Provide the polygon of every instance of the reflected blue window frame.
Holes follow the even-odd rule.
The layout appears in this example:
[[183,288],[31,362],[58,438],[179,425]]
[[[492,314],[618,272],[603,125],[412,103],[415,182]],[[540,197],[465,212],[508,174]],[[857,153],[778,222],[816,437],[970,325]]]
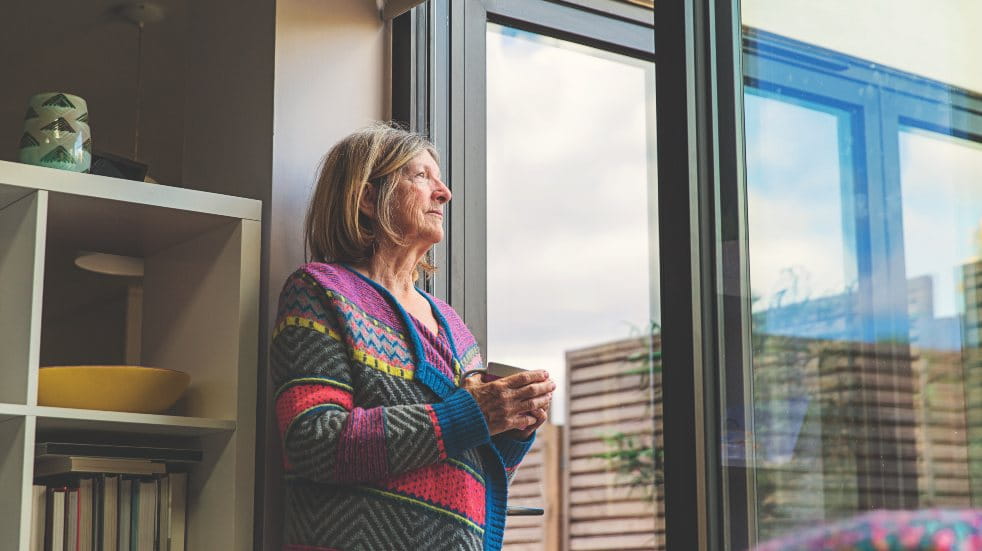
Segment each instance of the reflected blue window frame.
[[744,82],[746,92],[817,109],[845,111],[851,119],[839,141],[852,147],[839,152],[843,173],[842,208],[846,255],[855,257],[843,259],[848,269],[853,265],[857,276],[856,300],[845,310],[847,334],[834,336],[865,342],[893,341],[902,343],[908,340],[907,290],[900,178],[899,132],[905,127],[913,127],[982,143],[982,96],[952,86],[764,31],[744,28]]
[[[842,190],[843,227],[852,229],[843,236],[852,242],[843,246],[846,262],[855,261],[858,278],[854,299],[844,294],[850,305],[839,309],[847,319],[848,334],[838,337],[877,345],[891,344],[896,354],[878,356],[879,369],[895,374],[909,371],[909,323],[899,140],[901,130],[911,127],[982,143],[982,95],[763,31],[744,28],[743,56],[745,93],[758,94],[812,108],[839,109],[849,113],[848,141],[840,134],[841,143],[852,143],[852,147],[841,152],[843,170],[851,170],[852,188]],[[877,441],[874,437],[878,427],[861,423],[854,430],[868,432],[874,448],[866,451],[868,462],[870,457],[898,457],[891,466],[898,472],[883,476],[876,474],[882,465],[872,463],[857,471],[863,477],[883,478],[878,483],[897,484],[897,492],[864,492],[857,496],[859,509],[890,507],[912,508],[917,506],[916,490],[903,483],[916,467],[901,451],[902,443]],[[877,480],[860,482],[859,488],[877,488]],[[801,320],[788,320],[791,325]]]
[[[862,148],[862,132],[857,122],[861,119],[862,109],[795,89],[790,89],[772,82],[758,80],[745,89],[745,95],[782,103],[833,116],[837,121],[837,138],[834,146],[837,151],[841,206],[841,228],[844,242],[844,283],[859,281],[858,259],[869,259],[868,232],[863,231],[862,225],[857,233],[857,217],[865,213],[865,198],[867,194],[864,180],[859,177],[866,172],[861,157],[854,153]],[[826,339],[861,339],[863,325],[857,322],[857,309],[845,294],[818,298],[767,309],[766,321],[763,316],[755,320],[757,329],[775,335],[792,335]],[[801,327],[796,321],[811,320],[810,328]],[[747,128],[746,142],[752,145],[754,136]],[[752,183],[748,173],[748,186]]]

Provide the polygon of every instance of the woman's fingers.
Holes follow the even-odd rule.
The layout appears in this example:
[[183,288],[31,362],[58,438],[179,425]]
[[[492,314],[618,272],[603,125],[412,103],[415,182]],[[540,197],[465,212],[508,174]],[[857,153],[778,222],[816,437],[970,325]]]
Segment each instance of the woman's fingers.
[[524,440],[530,437],[532,433],[544,424],[547,418],[547,413],[545,409],[538,409],[527,412],[525,416],[530,419],[535,419],[535,422],[530,422],[523,427],[517,427],[517,437]]
[[504,377],[499,380],[511,388],[520,388],[535,383],[547,380],[549,376],[547,371],[542,370],[537,370],[533,371],[527,371]]
[[544,371],[529,371],[506,377],[490,383],[482,383],[475,380],[466,380],[461,384],[476,400],[488,423],[488,427],[492,435],[512,429],[533,430],[544,422],[547,408],[549,407],[556,384],[548,378],[548,373]]
[[550,405],[552,397],[549,394],[539,396],[520,402],[517,407],[518,411],[526,412],[538,409],[545,409]]
[[549,380],[538,383],[530,384],[514,390],[513,396],[517,399],[527,399],[551,393],[556,389],[556,382]]

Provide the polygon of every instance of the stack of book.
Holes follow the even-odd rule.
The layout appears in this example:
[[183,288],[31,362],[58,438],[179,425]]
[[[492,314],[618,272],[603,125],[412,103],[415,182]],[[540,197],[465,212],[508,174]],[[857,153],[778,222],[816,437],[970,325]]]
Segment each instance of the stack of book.
[[35,455],[35,478],[31,535],[31,551],[184,551],[188,478],[185,472],[168,472],[183,463],[201,461],[201,450],[45,442],[37,444]]

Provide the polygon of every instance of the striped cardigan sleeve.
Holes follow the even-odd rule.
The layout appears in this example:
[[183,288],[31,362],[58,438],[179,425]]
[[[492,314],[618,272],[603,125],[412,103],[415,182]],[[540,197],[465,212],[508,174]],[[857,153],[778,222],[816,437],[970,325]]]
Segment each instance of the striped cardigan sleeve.
[[457,390],[440,403],[385,406],[362,408],[353,402],[355,393],[352,356],[341,335],[340,316],[320,286],[301,270],[289,277],[281,293],[276,324],[271,345],[271,372],[276,391],[274,404],[287,472],[317,481],[339,483],[378,480],[440,461],[490,440],[484,416],[471,395],[463,389]]
[[515,476],[521,462],[530,449],[534,442],[536,434],[534,431],[531,436],[526,440],[518,440],[513,438],[505,433],[494,435],[491,439],[492,445],[501,457],[504,465],[507,483],[510,485]]

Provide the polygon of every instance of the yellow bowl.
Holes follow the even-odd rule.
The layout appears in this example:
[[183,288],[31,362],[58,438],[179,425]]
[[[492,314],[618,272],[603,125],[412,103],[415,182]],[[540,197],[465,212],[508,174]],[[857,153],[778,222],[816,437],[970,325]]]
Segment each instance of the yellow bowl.
[[38,405],[47,406],[141,413],[160,413],[173,405],[189,385],[190,377],[187,373],[164,368],[118,365],[103,366],[60,366],[42,367],[39,372]]

